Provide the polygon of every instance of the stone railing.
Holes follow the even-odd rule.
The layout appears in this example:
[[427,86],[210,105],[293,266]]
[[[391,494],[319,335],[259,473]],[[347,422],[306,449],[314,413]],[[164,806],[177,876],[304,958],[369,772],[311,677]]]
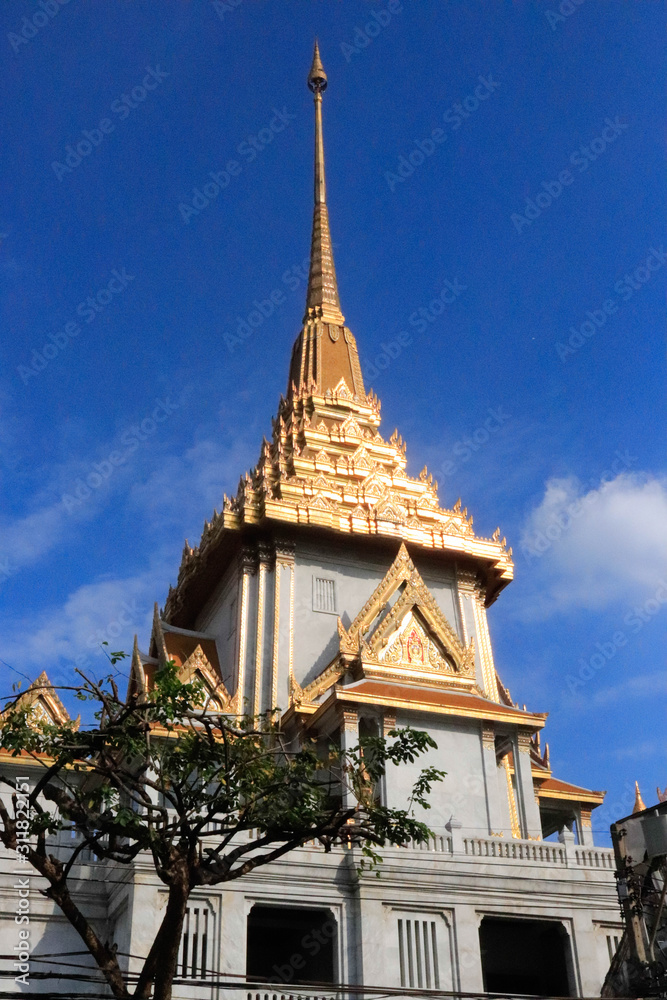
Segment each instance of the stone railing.
[[451,835],[440,835],[436,834],[426,843],[411,842],[409,846],[413,850],[427,852],[431,852],[453,854],[453,843]]
[[336,1000],[336,994],[323,995],[312,993],[281,993],[265,991],[260,992],[256,991],[248,991],[244,1000]]
[[534,863],[567,867],[582,867],[596,869],[613,870],[615,866],[613,851],[609,848],[581,846],[544,841],[494,837],[465,837],[457,830],[452,833],[436,834],[426,843],[410,843],[406,849],[420,853],[447,855],[451,857],[463,855],[476,858],[525,863]]
[[615,868],[615,862],[613,850],[609,849],[594,847],[581,847],[575,846],[573,850],[577,864],[583,867],[600,868],[611,870]]
[[462,837],[464,854],[480,857],[490,857],[511,860],[544,862],[550,864],[567,864],[566,850],[562,845],[539,841],[525,841],[514,839],[505,840],[501,838],[474,838]]

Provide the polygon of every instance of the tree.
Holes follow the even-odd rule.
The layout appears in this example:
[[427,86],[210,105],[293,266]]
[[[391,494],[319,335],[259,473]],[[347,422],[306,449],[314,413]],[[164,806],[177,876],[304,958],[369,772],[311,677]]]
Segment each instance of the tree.
[[[32,716],[22,696],[13,698],[2,718],[1,745],[15,756],[28,754],[42,769],[31,788],[17,788],[5,773],[0,780],[13,789],[11,809],[0,800],[0,841],[47,880],[46,896],[55,902],[81,938],[115,996],[170,1000],[187,902],[193,889],[237,879],[310,841],[317,841],[326,852],[341,844],[360,845],[365,867],[375,867],[380,860],[379,847],[426,841],[432,832],[414,816],[414,805],[428,809],[427,795],[445,773],[433,768],[422,768],[405,809],[390,809],[380,803],[373,791],[389,764],[412,762],[435,743],[428,734],[408,728],[390,731],[389,738],[369,737],[350,750],[300,738],[287,739],[274,713],[240,717],[222,714],[198,681],[183,684],[173,661],[160,668],[149,692],[120,695],[113,674],[98,681],[81,673],[73,689],[77,698],[94,703],[94,725],[78,728],[75,723],[54,724]],[[142,853],[151,858],[157,875],[169,891],[164,917],[136,981],[122,970],[113,942],[102,941],[74,898],[70,878],[87,847],[100,859],[128,866]],[[64,830],[77,835],[72,847],[54,849],[48,839]],[[112,664],[125,654],[112,654]]]

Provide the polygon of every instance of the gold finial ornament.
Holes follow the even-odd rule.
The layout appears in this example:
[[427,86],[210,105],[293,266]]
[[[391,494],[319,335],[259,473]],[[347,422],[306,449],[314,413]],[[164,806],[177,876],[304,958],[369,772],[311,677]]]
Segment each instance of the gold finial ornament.
[[322,64],[319,51],[318,41],[316,39],[314,49],[313,62],[308,77],[308,87],[313,92],[321,92],[325,90],[328,84],[327,77]]
[[318,44],[316,40],[312,65],[308,77],[308,86],[314,96],[315,116],[314,187],[314,208],[309,279],[304,323],[310,320],[319,320],[341,326],[345,323],[341,312],[332,249],[326,197],[322,113],[322,96],[328,82],[320,57]]
[[635,781],[635,800],[633,810],[633,815],[642,811],[647,808],[642,798],[638,783],[639,782]]

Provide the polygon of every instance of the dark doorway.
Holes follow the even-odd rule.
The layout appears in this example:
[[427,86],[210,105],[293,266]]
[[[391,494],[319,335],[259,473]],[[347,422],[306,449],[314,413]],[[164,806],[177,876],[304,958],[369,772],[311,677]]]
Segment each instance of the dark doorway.
[[334,983],[336,926],[336,921],[328,910],[255,905],[249,913],[247,931],[247,954],[246,971],[250,981],[266,981],[285,984]]
[[549,921],[525,920],[484,917],[480,927],[480,940],[485,992],[518,995],[568,997],[572,995],[569,982],[570,952],[569,940],[561,923]]

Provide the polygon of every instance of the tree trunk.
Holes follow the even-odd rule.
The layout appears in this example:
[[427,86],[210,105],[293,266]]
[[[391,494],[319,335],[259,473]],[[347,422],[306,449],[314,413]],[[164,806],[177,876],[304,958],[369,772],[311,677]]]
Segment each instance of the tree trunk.
[[58,906],[82,939],[107,981],[115,998],[122,1000],[130,996],[126,987],[123,976],[114,953],[104,944],[99,940],[92,927],[73,901],[65,882],[50,885],[46,893]]
[[154,982],[153,1000],[172,1000],[173,981],[176,975],[179,950],[185,914],[190,891],[190,881],[185,871],[175,884],[170,885],[168,900],[165,915],[146,962],[138,984],[135,996],[140,997],[150,996],[150,979]]

